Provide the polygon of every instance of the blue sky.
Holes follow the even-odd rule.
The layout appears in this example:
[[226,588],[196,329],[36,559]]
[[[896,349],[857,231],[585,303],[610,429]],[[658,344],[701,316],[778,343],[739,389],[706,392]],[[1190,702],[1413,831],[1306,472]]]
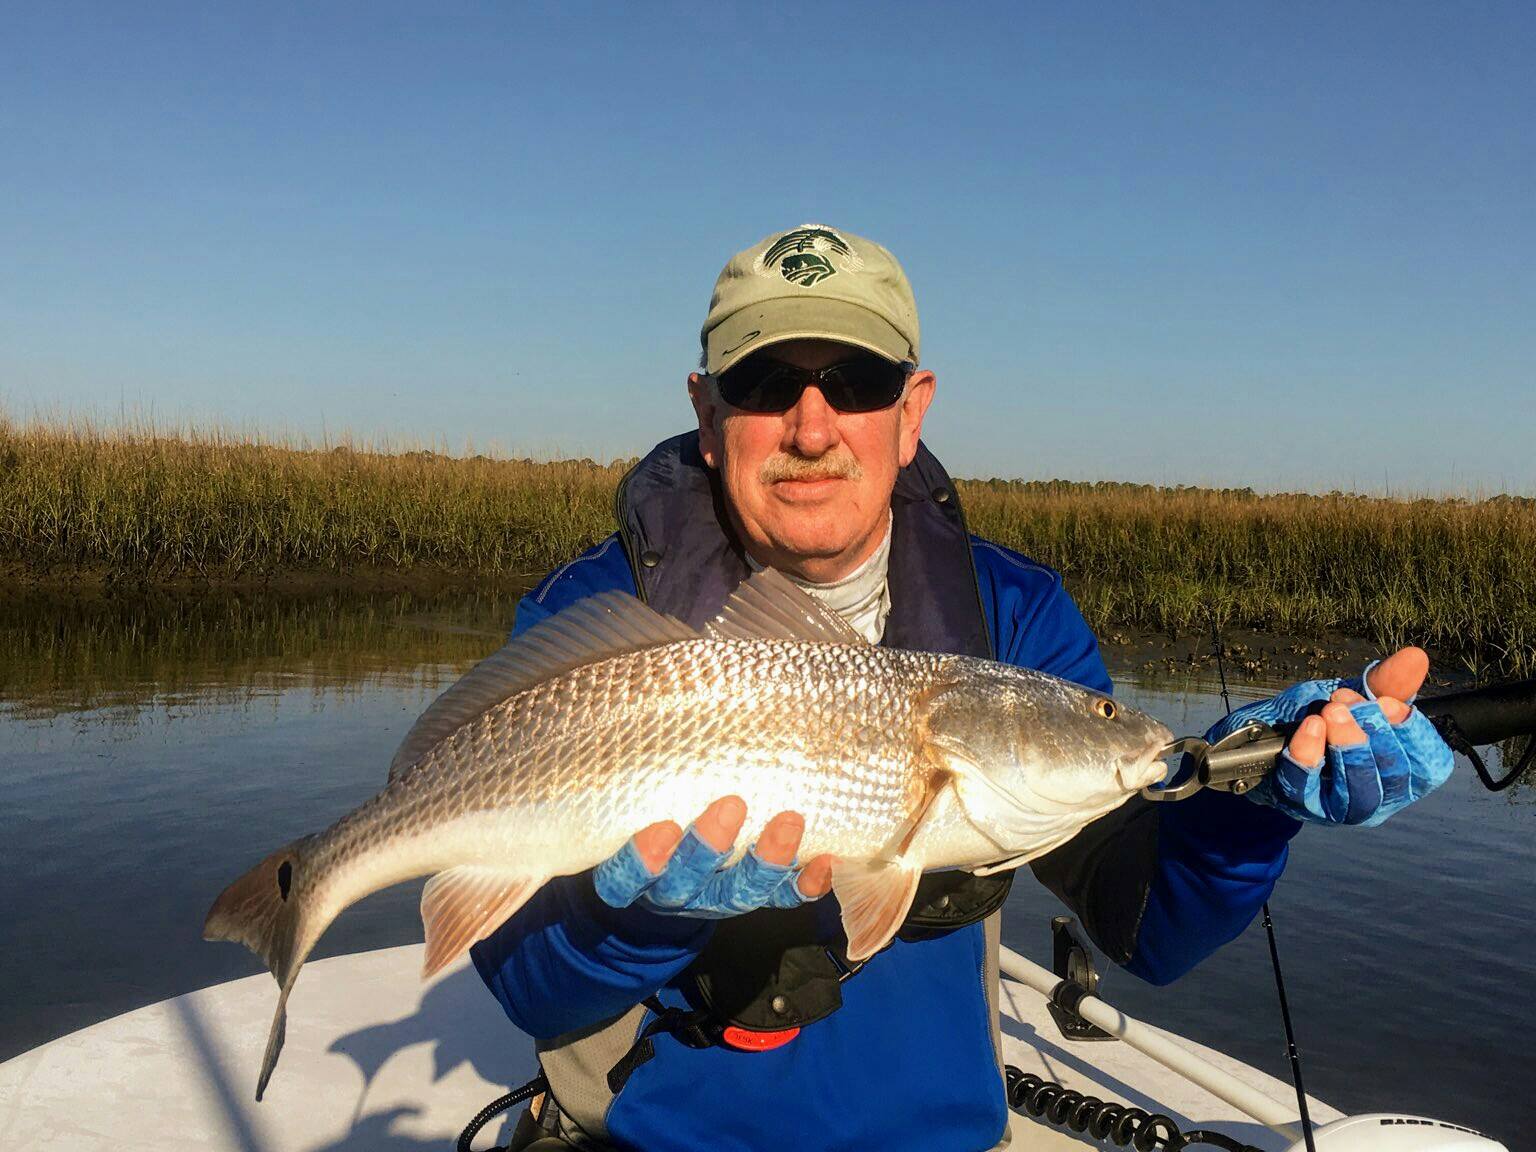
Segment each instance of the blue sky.
[[927,363],[941,380],[927,439],[956,474],[1406,491],[1536,490],[1536,7],[1517,3],[932,4],[10,5],[0,8],[0,398],[9,412],[134,413],[312,435],[347,433],[541,455],[632,456],[689,421],[683,389],[714,276],[730,253],[775,230],[815,220],[873,237],[897,252],[917,289]]

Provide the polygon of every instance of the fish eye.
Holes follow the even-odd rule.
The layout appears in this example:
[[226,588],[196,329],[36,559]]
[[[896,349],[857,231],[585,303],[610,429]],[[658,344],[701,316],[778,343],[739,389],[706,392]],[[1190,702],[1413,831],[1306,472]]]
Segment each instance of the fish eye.
[[1116,716],[1118,712],[1118,708],[1112,700],[1106,699],[1096,699],[1093,704],[1093,708],[1096,713],[1107,720],[1113,720]]

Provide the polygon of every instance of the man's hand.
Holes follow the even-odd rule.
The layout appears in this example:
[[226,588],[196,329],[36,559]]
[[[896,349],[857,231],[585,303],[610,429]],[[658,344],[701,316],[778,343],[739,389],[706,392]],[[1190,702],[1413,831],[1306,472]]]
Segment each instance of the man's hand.
[[1269,776],[1247,795],[1308,823],[1375,825],[1441,785],[1451,774],[1454,755],[1429,722],[1411,704],[1428,672],[1429,661],[1422,649],[1407,647],[1369,668],[1364,679],[1311,681],[1298,685],[1271,699],[1240,709],[1213,728],[1206,738],[1219,739],[1252,717],[1278,725],[1305,717]]
[[794,863],[804,830],[804,818],[793,812],[781,812],[766,825],[760,838],[736,864],[723,869],[748,814],[740,797],[728,796],[713,802],[685,832],[672,820],[652,824],[635,835],[620,851],[597,866],[592,877],[599,897],[615,908],[637,904],[659,913],[698,918],[723,918],[765,907],[789,908],[820,897],[830,890],[832,858],[822,854],[798,869]]

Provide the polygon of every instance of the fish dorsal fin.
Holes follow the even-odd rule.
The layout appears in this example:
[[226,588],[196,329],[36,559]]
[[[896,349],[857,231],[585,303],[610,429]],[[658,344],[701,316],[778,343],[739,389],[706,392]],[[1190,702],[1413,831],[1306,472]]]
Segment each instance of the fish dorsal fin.
[[391,763],[388,777],[392,783],[432,748],[475,717],[521,691],[587,664],[645,649],[696,638],[700,635],[684,623],[651,609],[632,596],[619,592],[608,592],[581,600],[529,629],[466,673],[427,708],[404,738]]
[[719,615],[706,626],[704,634],[725,639],[774,639],[845,645],[867,645],[868,641],[830,607],[798,586],[786,576],[772,569],[761,569],[738,586],[727,600]]

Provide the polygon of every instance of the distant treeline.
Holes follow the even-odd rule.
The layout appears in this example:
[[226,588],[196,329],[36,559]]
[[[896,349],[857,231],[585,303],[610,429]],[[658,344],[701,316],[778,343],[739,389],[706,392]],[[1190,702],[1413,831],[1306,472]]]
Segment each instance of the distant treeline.
[[[0,424],[0,559],[13,583],[123,582],[142,585],[264,581],[297,575],[340,585],[374,574],[468,581],[542,573],[613,530],[612,491],[628,465],[458,457],[383,447],[285,445],[228,435]],[[1478,670],[1527,675],[1536,669],[1536,501],[1522,498],[1401,500],[1347,495],[1260,495],[1251,491],[995,479],[958,485],[972,530],[1062,570],[1091,625],[1180,630],[1238,626],[1303,636],[1336,631],[1391,645],[1409,641],[1430,645]]]

